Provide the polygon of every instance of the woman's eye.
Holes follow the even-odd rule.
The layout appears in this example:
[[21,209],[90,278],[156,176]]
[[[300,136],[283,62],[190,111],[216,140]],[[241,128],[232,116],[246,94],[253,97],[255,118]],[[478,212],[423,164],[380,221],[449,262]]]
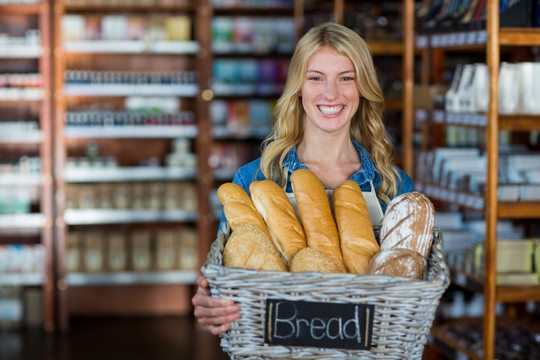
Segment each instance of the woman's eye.
[[322,79],[321,78],[317,76],[312,76],[308,77],[308,80],[314,81],[318,81]]
[[346,76],[347,77],[343,77],[342,80],[343,81],[354,81],[355,79],[354,77]]

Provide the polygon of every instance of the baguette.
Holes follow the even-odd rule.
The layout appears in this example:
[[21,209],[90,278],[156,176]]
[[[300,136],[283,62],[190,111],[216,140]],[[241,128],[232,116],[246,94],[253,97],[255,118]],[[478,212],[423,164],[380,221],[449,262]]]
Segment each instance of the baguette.
[[424,279],[424,274],[427,267],[427,260],[417,252],[409,249],[397,248],[396,249],[384,250],[374,255],[367,268],[367,273],[371,275],[376,275],[397,276],[420,280]]
[[366,273],[366,269],[369,262],[373,256],[380,251],[379,245],[376,241],[366,203],[361,190],[357,182],[352,180],[346,180],[343,184],[334,190],[334,208],[335,216],[340,238],[341,248],[345,265],[348,272],[362,275]]
[[423,194],[419,192],[411,192],[400,195],[394,198],[389,204],[381,226],[380,237],[380,247],[382,251],[397,248],[406,248],[417,252],[427,259],[430,252],[433,239],[433,231],[435,214],[433,205],[429,199]]
[[338,231],[331,210],[327,194],[323,185],[314,173],[307,169],[300,169],[293,172],[291,176],[291,181],[299,212],[306,236],[308,246],[318,250],[330,257],[336,264],[340,268],[341,272],[346,272],[340,245]]
[[295,210],[284,191],[279,185],[269,180],[253,181],[250,186],[251,197],[254,205],[266,223],[270,234],[270,238],[288,266],[296,253],[303,248],[307,246],[304,230],[298,218]]
[[232,230],[234,230],[241,225],[250,223],[258,227],[270,238],[270,234],[262,217],[255,207],[250,197],[244,189],[240,185],[229,182],[223,184],[218,188],[217,193],[218,199],[223,206],[223,210]]
[[287,268],[280,255],[270,240],[260,228],[252,224],[241,224],[231,234],[225,245],[223,252],[223,264],[228,267],[256,270],[269,271],[287,271]]

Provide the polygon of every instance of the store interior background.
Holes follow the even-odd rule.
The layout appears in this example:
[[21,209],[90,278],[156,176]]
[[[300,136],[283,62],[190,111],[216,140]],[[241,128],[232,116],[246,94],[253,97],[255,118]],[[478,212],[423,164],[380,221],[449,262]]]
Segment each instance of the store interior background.
[[[496,136],[488,125],[497,114],[489,113],[490,56],[485,29],[493,15],[484,2],[440,1],[415,2],[408,0],[361,1],[273,0],[0,0],[0,359],[171,358],[221,360],[219,339],[203,331],[192,318],[191,299],[199,272],[216,232],[221,209],[214,192],[221,183],[231,181],[236,168],[259,156],[261,141],[271,128],[273,106],[284,85],[288,63],[298,37],[313,25],[326,21],[337,21],[357,31],[370,44],[386,102],[384,120],[396,150],[396,162],[414,178],[417,190],[427,193],[437,207],[436,225],[441,228],[453,283],[442,298],[426,350],[425,359],[482,358],[486,331],[493,331],[495,352],[500,359],[540,359],[539,283],[540,253],[540,84],[540,6],[529,0],[517,1],[500,12],[501,35],[491,47],[500,51],[497,105],[499,117]],[[485,279],[496,279],[496,306],[485,311],[486,295],[494,288]],[[486,203],[495,198],[498,209],[494,224]],[[490,316],[497,316],[496,328],[485,327]],[[495,151],[498,173],[489,158]]]

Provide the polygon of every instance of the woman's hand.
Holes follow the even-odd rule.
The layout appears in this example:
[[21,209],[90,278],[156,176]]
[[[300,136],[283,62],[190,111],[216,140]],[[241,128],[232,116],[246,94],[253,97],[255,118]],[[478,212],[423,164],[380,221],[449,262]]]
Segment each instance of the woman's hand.
[[218,299],[211,297],[208,281],[203,277],[199,277],[197,282],[198,286],[197,292],[192,299],[192,303],[194,307],[194,314],[198,321],[206,330],[215,335],[227,331],[230,327],[232,322],[240,317],[239,308],[232,300]]

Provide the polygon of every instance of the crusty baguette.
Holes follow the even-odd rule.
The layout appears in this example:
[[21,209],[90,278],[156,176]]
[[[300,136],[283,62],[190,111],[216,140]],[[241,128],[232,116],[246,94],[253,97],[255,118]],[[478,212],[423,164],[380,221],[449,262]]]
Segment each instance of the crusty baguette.
[[346,271],[340,246],[338,230],[331,210],[327,194],[322,183],[314,173],[307,169],[300,169],[293,172],[290,179],[300,215],[306,236],[308,246],[317,249],[331,258],[341,270],[342,272]]
[[309,272],[332,273],[342,273],[341,269],[335,264],[335,262],[326,255],[319,251],[319,250],[307,247],[300,250],[294,257],[291,262],[290,271],[293,272]]
[[284,191],[279,185],[269,180],[253,181],[250,185],[251,198],[256,208],[266,223],[270,234],[270,238],[288,266],[296,253],[301,249],[307,246],[304,230],[298,218],[295,210]]
[[394,249],[386,250],[381,251],[374,255],[369,264],[366,272],[371,275],[376,275],[397,276],[420,280],[424,279],[424,275],[427,265],[427,260],[421,255],[415,251],[403,248],[398,248]]
[[245,269],[271,271],[287,271],[287,268],[279,253],[265,233],[258,227],[252,224],[241,224],[233,230],[226,243],[223,252],[223,262],[224,266]]
[[352,180],[346,180],[343,184],[334,190],[334,212],[339,233],[342,253],[344,262],[348,272],[362,275],[366,273],[367,266],[374,254],[378,253],[380,249],[374,234],[366,203],[361,190],[357,182]]
[[394,198],[389,204],[382,222],[380,234],[380,246],[381,250],[386,250],[396,248],[405,248],[416,251],[426,258],[428,258],[430,252],[433,239],[433,231],[435,214],[432,202],[423,194],[419,192],[411,192],[400,195]]
[[218,199],[223,206],[223,210],[226,218],[230,225],[232,230],[243,224],[253,224],[262,229],[269,238],[270,234],[264,221],[261,215],[257,210],[247,192],[238,184],[228,182],[223,184],[218,188],[217,193]]

